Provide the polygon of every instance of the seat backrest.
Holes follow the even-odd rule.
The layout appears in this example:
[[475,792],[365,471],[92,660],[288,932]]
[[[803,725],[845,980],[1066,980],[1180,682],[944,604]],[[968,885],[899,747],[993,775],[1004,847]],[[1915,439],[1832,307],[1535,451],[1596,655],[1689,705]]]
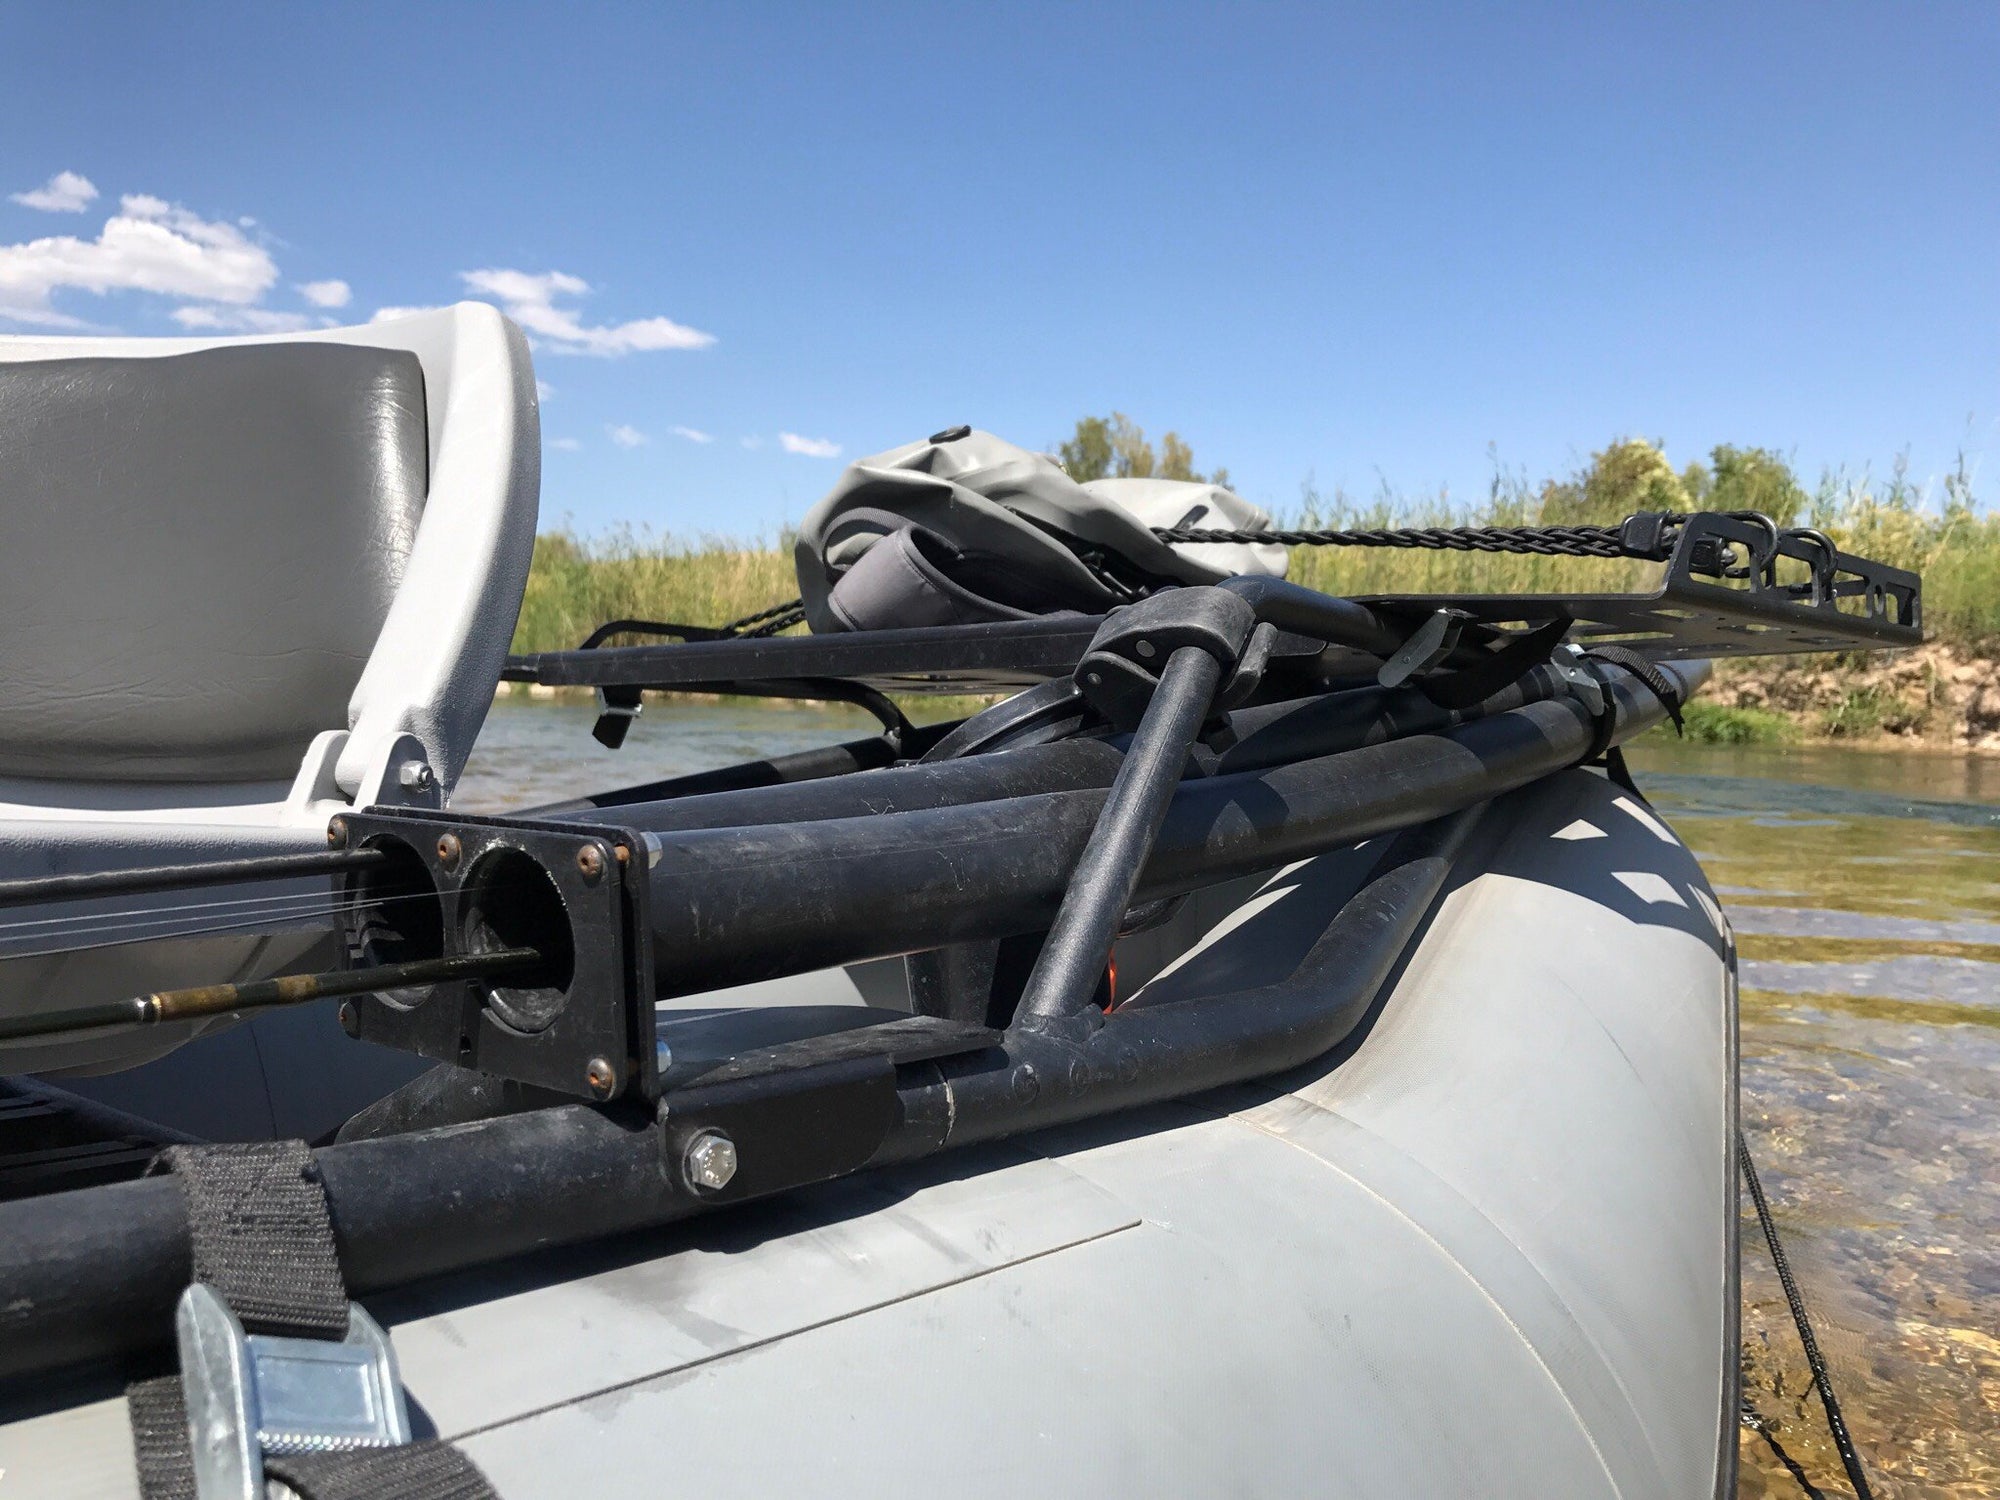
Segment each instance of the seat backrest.
[[33,359],[0,365],[0,775],[68,780],[245,781],[290,779],[314,733],[347,726],[349,701],[399,588],[424,509],[429,469],[425,378],[417,355],[404,350],[328,342],[238,344],[164,356]]

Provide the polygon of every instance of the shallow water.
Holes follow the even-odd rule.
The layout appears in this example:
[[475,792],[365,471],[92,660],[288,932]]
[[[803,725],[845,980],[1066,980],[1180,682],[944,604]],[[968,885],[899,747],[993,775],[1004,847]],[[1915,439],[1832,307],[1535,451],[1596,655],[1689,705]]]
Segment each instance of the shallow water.
[[[1734,924],[1741,947],[1743,1120],[1870,1476],[1882,1497],[2000,1497],[2000,761],[1946,755],[1680,746],[1649,740],[1631,756],[1642,787],[1703,860]],[[588,737],[594,713],[586,706],[500,701],[455,799],[466,811],[496,811],[873,733],[866,715],[837,707],[694,704],[650,705],[622,751],[606,751]],[[1746,1391],[1782,1443],[1829,1495],[1845,1493],[1781,1294],[1746,1199],[1743,1326]],[[1760,1438],[1743,1433],[1741,1496],[1801,1494]]]
[[[1881,1496],[2000,1497],[2000,762],[1951,755],[1683,747],[1649,742],[1631,758],[1642,786],[1704,862],[1738,933],[1741,960],[1743,1120],[1862,1457]],[[1746,1202],[1743,1326],[1747,1392],[1784,1446],[1829,1494],[1846,1493],[1777,1280]],[[1801,1493],[1760,1439],[1744,1434],[1742,1496]]]

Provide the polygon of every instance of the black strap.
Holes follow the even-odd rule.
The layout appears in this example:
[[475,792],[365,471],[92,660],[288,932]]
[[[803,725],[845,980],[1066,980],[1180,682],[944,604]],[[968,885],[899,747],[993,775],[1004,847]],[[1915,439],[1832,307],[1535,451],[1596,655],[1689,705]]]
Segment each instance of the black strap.
[[380,1500],[391,1495],[398,1500],[494,1500],[494,1493],[483,1474],[463,1452],[442,1440],[425,1440],[398,1447],[338,1453],[271,1455],[265,1460],[266,1473],[287,1482],[305,1500]]
[[1683,703],[1680,691],[1655,662],[1636,651],[1626,647],[1606,644],[1589,648],[1585,655],[1621,667],[1634,675],[1663,705],[1678,734],[1684,736]]
[[290,1337],[337,1339],[346,1336],[348,1299],[338,1261],[324,1191],[317,1180],[310,1150],[299,1140],[172,1148],[162,1153],[158,1165],[174,1174],[187,1196],[194,1279],[215,1288],[249,1332]]
[[126,1391],[139,1480],[144,1500],[196,1500],[196,1489],[182,1382],[176,1374],[131,1383]]
[[[310,1150],[300,1141],[172,1147],[156,1163],[180,1181],[187,1199],[193,1277],[221,1294],[248,1332],[273,1336],[341,1339],[348,1331],[348,1301],[325,1196]],[[402,1500],[497,1500],[492,1489],[472,1461],[446,1442],[431,1440],[397,1447],[304,1455],[268,1455],[265,1468],[308,1500],[395,1496]],[[135,1382],[126,1391],[144,1500],[197,1500],[182,1381],[175,1375]]]

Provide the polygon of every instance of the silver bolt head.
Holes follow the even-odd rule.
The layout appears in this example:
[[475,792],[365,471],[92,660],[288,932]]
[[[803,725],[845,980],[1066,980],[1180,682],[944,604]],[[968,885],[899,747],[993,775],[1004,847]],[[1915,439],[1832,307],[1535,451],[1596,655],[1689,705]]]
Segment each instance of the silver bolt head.
[[736,1174],[738,1163],[735,1145],[727,1136],[715,1131],[703,1131],[689,1143],[684,1156],[683,1167],[688,1182],[693,1187],[713,1191],[726,1187]]
[[406,789],[422,792],[428,792],[436,782],[432,767],[420,760],[410,760],[402,763],[398,770],[398,783]]

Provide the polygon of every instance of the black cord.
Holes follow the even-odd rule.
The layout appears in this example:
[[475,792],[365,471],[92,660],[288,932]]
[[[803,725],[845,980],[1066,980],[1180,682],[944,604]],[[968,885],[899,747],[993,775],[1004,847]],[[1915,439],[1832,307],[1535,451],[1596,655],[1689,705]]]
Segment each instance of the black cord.
[[1813,1484],[1806,1470],[1780,1444],[1767,1420],[1757,1412],[1746,1397],[1742,1402],[1740,1414],[1740,1425],[1759,1435],[1798,1484],[1809,1500],[1828,1500],[1823,1491]]
[[1873,1500],[1872,1492],[1840,1409],[1824,1359],[1821,1354],[1750,1153],[1746,1135],[1739,1129],[1737,1135],[1737,1155],[1741,1171],[1749,1188],[1768,1247],[1793,1318],[1827,1418],[1828,1426],[1857,1500]]
[[1167,543],[1233,543],[1447,550],[1607,558],[1618,558],[1633,555],[1625,545],[1622,526],[1589,526],[1457,527],[1426,528],[1410,527],[1351,530],[1239,530],[1192,528],[1154,528],[1154,536]]

